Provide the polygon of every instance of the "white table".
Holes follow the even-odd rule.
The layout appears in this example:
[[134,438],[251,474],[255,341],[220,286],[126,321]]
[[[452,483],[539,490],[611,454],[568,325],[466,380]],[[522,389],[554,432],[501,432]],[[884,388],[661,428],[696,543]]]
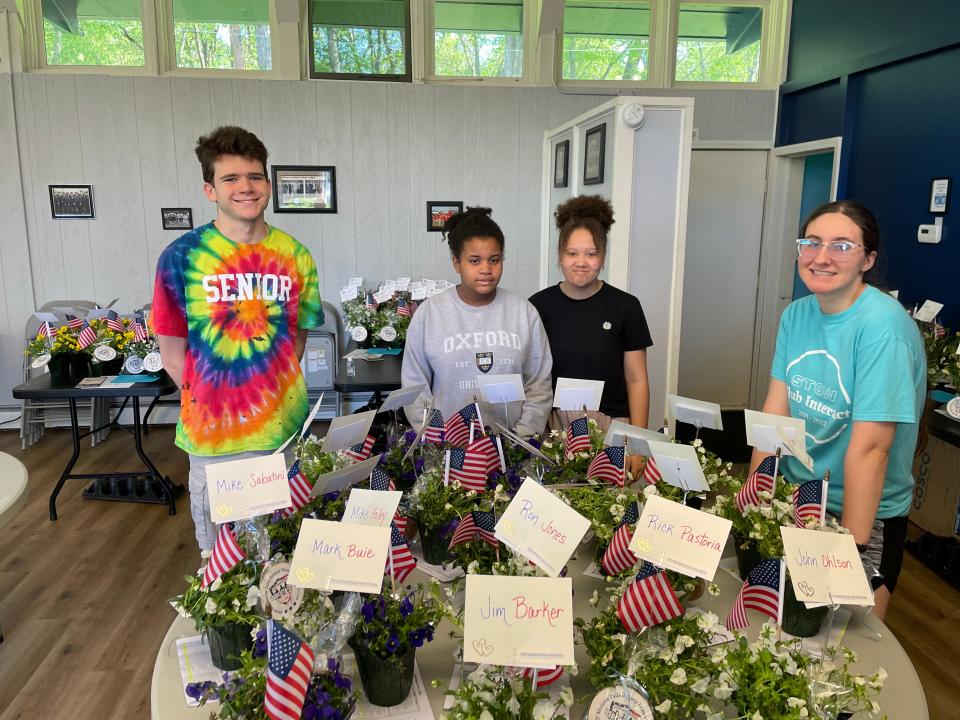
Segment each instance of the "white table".
[[[842,643],[857,652],[858,662],[852,667],[861,672],[874,672],[882,665],[889,675],[878,701],[890,720],[928,720],[928,711],[922,687],[911,661],[893,634],[884,624],[869,613],[863,617],[851,619]],[[153,675],[151,694],[152,720],[207,720],[211,709],[187,707],[184,702],[175,640],[196,634],[192,620],[175,617],[158,652]],[[435,640],[417,651],[417,660],[435,716],[440,716],[445,691],[453,669],[454,642],[449,636],[450,625],[444,622],[435,635]],[[593,547],[592,543],[581,546],[570,566],[571,576],[574,581],[574,614],[581,617],[592,617],[596,611],[587,604],[593,590],[602,588],[603,582],[581,575],[586,563],[594,557]],[[722,619],[726,617],[740,584],[731,574],[719,568],[715,580],[721,589],[721,596],[715,599],[706,593],[692,604],[714,612]],[[576,658],[580,669],[579,676],[569,678],[576,698],[593,692],[586,678],[590,658],[581,646],[577,646]],[[751,610],[748,614],[753,624],[747,632],[755,635],[764,617]],[[417,570],[408,580],[413,581],[428,579]],[[436,678],[442,680],[442,688],[432,688],[429,683]],[[571,717],[583,716],[575,710]],[[359,685],[359,677],[355,675],[355,683]]]
[[[6,453],[0,452],[0,527],[3,527],[13,520],[16,515],[26,502],[28,495],[28,474],[24,465],[17,459]],[[3,642],[2,630],[0,630],[0,642]]]

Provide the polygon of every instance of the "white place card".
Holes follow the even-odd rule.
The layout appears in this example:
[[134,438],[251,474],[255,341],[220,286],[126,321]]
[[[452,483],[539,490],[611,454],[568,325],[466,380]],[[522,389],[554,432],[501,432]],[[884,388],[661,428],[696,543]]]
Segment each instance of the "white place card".
[[560,377],[557,381],[554,397],[553,406],[561,410],[581,412],[585,410],[592,411],[599,411],[604,386],[604,382],[595,380],[566,378]]
[[574,664],[572,580],[568,578],[550,578],[468,575],[466,579],[464,614],[464,662],[530,667],[549,667]]
[[635,555],[660,567],[668,568],[692,577],[700,577],[712,582],[732,525],[731,521],[693,509],[659,496],[650,496],[646,501],[629,548]]
[[340,298],[341,302],[348,302],[355,299],[357,296],[357,292],[358,288],[351,286],[340,289]]
[[747,444],[762,452],[775,453],[779,447],[782,455],[794,455],[782,438],[783,434],[792,441],[794,447],[805,446],[805,421],[801,418],[796,418],[744,409],[744,416],[746,428]]
[[499,404],[524,400],[525,396],[521,374],[504,374],[502,375],[477,375],[478,388],[482,398],[486,402]]
[[306,435],[307,432],[322,404],[324,396],[322,391],[320,396],[309,413],[301,429],[297,432],[293,434],[279,447],[274,452],[274,454],[282,453],[286,448],[294,439],[298,439]]
[[926,300],[914,315],[915,319],[922,322],[932,322],[940,312],[944,306],[943,304],[932,300]]
[[709,491],[709,486],[704,475],[697,450],[689,445],[652,440],[647,443],[656,462],[657,468],[664,481],[685,491],[702,492]]
[[359,277],[352,277],[348,279],[348,284],[358,287],[362,287],[364,278],[361,276]]
[[379,462],[380,457],[376,455],[365,460],[325,474],[318,477],[310,493],[310,497],[317,497],[323,494],[338,492],[357,483],[367,479]]
[[60,319],[54,314],[49,312],[33,312],[34,317],[42,322],[59,323]]
[[411,288],[411,299],[415,301],[420,301],[426,298],[429,290],[425,287],[419,286],[421,287]]
[[377,411],[371,410],[365,412],[333,418],[323,442],[323,452],[334,452],[346,449],[364,441]]
[[786,562],[797,599],[809,603],[873,606],[875,600],[852,535],[786,527],[781,527]]
[[605,446],[625,446],[627,454],[637,454],[647,456],[651,455],[649,442],[668,442],[672,439],[668,435],[626,423],[622,421],[614,420],[608,429],[605,439]]
[[704,401],[668,394],[668,404],[670,417],[678,421],[687,423],[699,428],[705,428],[719,430],[723,429],[722,417],[720,405],[716,403]]
[[353,488],[347,501],[342,519],[342,523],[370,525],[377,527],[389,527],[396,512],[403,493],[399,491],[381,491],[358,488]]
[[292,505],[285,461],[283,455],[272,454],[253,458],[210,464],[205,467],[211,520],[219,524],[270,513],[276,509],[286,508]]
[[306,518],[302,522],[287,581],[290,585],[326,590],[337,590],[376,593],[380,591],[390,549],[390,528],[350,524]]
[[377,411],[379,413],[400,409],[414,403],[421,393],[427,388],[427,384],[420,384],[418,385],[405,387],[397,389],[391,392]]
[[591,522],[534,480],[527,477],[496,524],[495,535],[512,549],[530,560],[552,577],[557,577],[590,527]]
[[509,441],[525,450],[533,456],[552,466],[554,462],[540,450],[499,423],[495,422],[495,426],[499,434],[503,437],[507,438]]
[[381,290],[373,293],[373,297],[376,303],[380,304],[389,301],[393,296],[393,291],[389,289],[385,290]]

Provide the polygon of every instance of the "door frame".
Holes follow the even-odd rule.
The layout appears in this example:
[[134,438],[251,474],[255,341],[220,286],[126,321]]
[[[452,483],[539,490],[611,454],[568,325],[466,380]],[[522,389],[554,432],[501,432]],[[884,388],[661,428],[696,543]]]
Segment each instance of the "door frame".
[[799,223],[805,160],[807,156],[833,151],[833,159],[829,200],[836,200],[839,181],[842,143],[841,136],[824,139],[774,148],[770,152],[762,228],[757,307],[754,335],[754,363],[750,397],[751,407],[760,408],[766,395],[780,315],[792,300],[794,253],[784,239],[794,237]]

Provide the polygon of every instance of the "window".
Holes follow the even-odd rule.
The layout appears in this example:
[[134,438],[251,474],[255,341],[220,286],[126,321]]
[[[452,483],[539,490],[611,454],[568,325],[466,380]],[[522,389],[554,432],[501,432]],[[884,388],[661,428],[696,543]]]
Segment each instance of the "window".
[[680,81],[709,82],[758,82],[760,74],[761,40],[763,21],[763,8],[756,6],[681,3],[679,9],[675,72],[675,80]]
[[269,0],[231,0],[227,2],[211,2],[207,0],[173,0],[173,42],[175,67],[182,68],[219,69],[261,71],[269,71],[272,67],[271,34],[269,11]]
[[409,40],[409,3],[405,0],[312,0],[309,4],[311,77],[347,76],[380,79],[410,80],[411,75]]
[[649,66],[651,10],[649,2],[616,2],[568,0],[565,5],[563,25],[562,80],[620,81],[641,81],[647,79]]
[[483,2],[460,0],[437,0],[434,4],[434,76],[447,77],[520,78],[523,74],[523,26],[524,0],[487,0]]
[[44,54],[46,64],[53,66],[124,66],[141,67],[145,66],[144,35],[140,0],[42,0],[40,5],[42,13]]

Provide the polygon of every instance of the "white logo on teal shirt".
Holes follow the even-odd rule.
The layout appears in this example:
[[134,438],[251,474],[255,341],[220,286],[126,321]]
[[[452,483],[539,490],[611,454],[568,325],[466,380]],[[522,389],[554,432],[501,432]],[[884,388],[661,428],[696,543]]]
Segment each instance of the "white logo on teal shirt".
[[840,364],[830,353],[823,349],[807,351],[787,365],[787,380],[789,397],[794,415],[805,420],[808,437],[816,444],[823,444],[832,441],[847,429],[851,415],[852,402],[842,380]]

